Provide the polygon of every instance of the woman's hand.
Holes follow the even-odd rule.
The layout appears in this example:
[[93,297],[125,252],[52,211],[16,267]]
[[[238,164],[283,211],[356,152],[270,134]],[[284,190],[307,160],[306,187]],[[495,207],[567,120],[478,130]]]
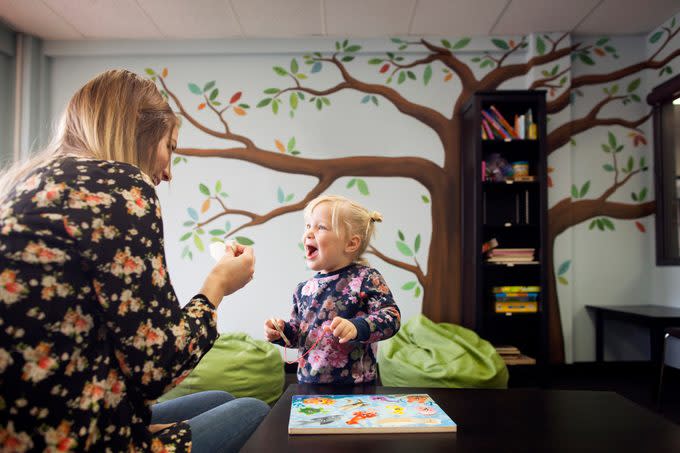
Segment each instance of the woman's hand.
[[275,327],[272,321],[275,321],[281,331],[283,331],[285,326],[285,322],[281,319],[275,318],[270,318],[265,321],[264,326],[264,334],[267,341],[273,341],[277,340],[281,338],[279,331]]
[[232,246],[226,246],[226,250],[224,255],[217,263],[210,272],[203,285],[201,293],[206,296],[213,305],[217,307],[224,296],[231,294],[244,286],[252,280],[254,272],[255,257],[252,248],[236,244]]
[[345,343],[357,337],[357,330],[354,324],[348,320],[338,316],[336,316],[332,321],[330,327],[334,336],[339,338],[339,343]]

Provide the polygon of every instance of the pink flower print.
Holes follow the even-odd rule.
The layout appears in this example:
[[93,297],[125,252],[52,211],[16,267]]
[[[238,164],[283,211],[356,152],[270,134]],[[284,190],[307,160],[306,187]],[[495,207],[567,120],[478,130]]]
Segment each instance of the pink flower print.
[[348,355],[343,351],[339,349],[335,348],[330,351],[327,359],[330,366],[334,368],[344,368],[348,361]]
[[327,354],[323,349],[316,348],[310,352],[307,357],[308,361],[312,368],[317,370],[327,365]]
[[315,294],[318,289],[318,284],[317,279],[309,279],[311,280],[307,281],[303,288],[302,287],[301,294],[304,296],[309,296]]
[[354,277],[349,283],[349,287],[352,292],[357,292],[360,290],[362,282],[362,278],[360,277]]
[[8,269],[5,269],[0,275],[0,301],[9,305],[16,302],[24,295],[28,293],[28,290],[24,283],[17,278],[16,272]]

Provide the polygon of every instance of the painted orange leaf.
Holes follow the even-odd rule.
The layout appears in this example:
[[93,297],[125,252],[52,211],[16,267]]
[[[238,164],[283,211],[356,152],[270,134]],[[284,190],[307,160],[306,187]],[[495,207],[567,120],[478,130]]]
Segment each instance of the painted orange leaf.
[[516,46],[515,45],[514,39],[513,41],[512,39],[508,41],[508,43],[511,48]]
[[389,68],[390,66],[389,64],[385,64],[380,68],[379,72],[381,73],[385,73]]
[[168,70],[167,68],[163,68],[162,73],[162,77],[165,78],[166,78],[168,74]]
[[453,75],[452,73],[448,73],[444,78],[444,81],[447,82],[452,79]]
[[236,102],[241,98],[242,94],[242,92],[240,91],[238,92],[237,92],[231,97],[230,102],[232,104]]
[[201,213],[204,213],[209,210],[211,202],[211,201],[208,197],[202,204],[201,209]]
[[200,105],[199,103],[198,110],[201,110],[205,108],[206,107],[206,103],[201,103]]
[[277,140],[275,140],[275,144],[277,148],[281,153],[285,153],[286,150],[284,146],[281,141]]
[[550,166],[548,166],[547,172],[550,173],[552,173],[554,170],[554,168]]
[[595,48],[594,51],[597,55],[601,56],[605,56],[606,55],[605,51],[600,48]]
[[635,224],[637,228],[640,232],[645,233],[646,231],[646,229],[644,225],[638,221],[636,221]]
[[240,116],[244,116],[246,115],[246,111],[240,107],[236,106],[234,106],[233,109],[234,113]]

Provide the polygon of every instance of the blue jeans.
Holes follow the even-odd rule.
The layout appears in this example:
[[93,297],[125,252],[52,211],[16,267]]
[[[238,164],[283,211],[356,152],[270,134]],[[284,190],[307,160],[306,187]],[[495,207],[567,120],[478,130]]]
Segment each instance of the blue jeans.
[[192,451],[196,453],[213,452],[238,452],[269,411],[269,406],[262,401],[252,398],[236,398],[227,392],[219,391],[205,391],[184,396],[152,406],[151,424],[162,424],[187,421],[191,428],[192,434]]

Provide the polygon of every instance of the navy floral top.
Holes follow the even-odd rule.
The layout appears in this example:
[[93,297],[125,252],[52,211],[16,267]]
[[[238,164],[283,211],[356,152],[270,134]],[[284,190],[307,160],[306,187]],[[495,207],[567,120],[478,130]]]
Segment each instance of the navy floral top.
[[[319,274],[298,285],[294,294],[291,320],[285,325],[284,334],[302,357],[299,361],[297,375],[299,383],[320,383],[353,384],[374,382],[376,375],[376,346],[378,341],[390,338],[397,333],[400,327],[400,312],[381,274],[375,269],[357,264],[352,264],[344,268],[327,274]],[[357,337],[353,340],[343,344],[329,332],[324,331],[324,326],[330,326],[332,319],[337,316],[350,320],[357,328]],[[283,345],[283,340],[276,340],[277,344]]]
[[181,309],[167,274],[160,207],[152,181],[135,166],[123,163],[62,156],[29,174],[0,205],[0,392],[0,451],[63,451],[78,450],[103,451],[190,451],[191,433],[188,424],[179,423],[153,436],[148,431],[151,402],[185,378],[217,338],[215,310],[203,295],[196,296]]

